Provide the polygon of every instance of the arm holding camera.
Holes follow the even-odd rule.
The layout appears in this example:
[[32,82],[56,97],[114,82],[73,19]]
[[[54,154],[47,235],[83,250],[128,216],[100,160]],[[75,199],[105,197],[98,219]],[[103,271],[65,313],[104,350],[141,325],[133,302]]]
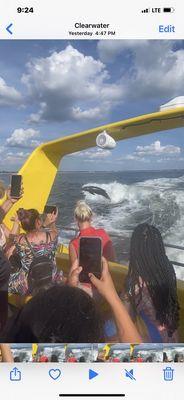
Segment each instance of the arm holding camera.
[[[139,343],[143,342],[140,335],[139,335],[138,331],[126,309],[126,308],[119,297],[117,293],[112,279],[109,271],[108,264],[105,258],[102,258],[102,274],[101,279],[96,278],[92,273],[88,274],[92,285],[90,286],[97,289],[98,293],[106,300],[111,307],[118,330],[118,334],[120,342]],[[81,286],[79,280],[79,276],[81,272],[82,268],[78,265],[78,261],[76,261],[72,266],[68,280],[68,284],[72,286],[76,286],[80,287],[85,290],[89,295],[93,288],[87,290],[86,286]]]
[[133,322],[124,305],[119,297],[117,293],[112,279],[109,270],[107,261],[103,258],[102,260],[103,266],[101,279],[96,278],[93,274],[90,274],[90,278],[91,282],[96,288],[100,294],[104,297],[112,309],[115,320],[117,326],[119,339],[123,342],[141,343],[142,341],[141,337],[138,332],[136,327]]
[[5,216],[12,207],[14,203],[16,203],[22,196],[22,192],[21,195],[19,198],[15,198],[11,197],[11,193],[10,195],[11,190],[9,187],[6,191],[6,197],[3,203],[1,204],[0,209],[0,222],[1,224]]
[[11,219],[14,223],[12,228],[11,230],[2,222],[5,216],[15,203],[22,198],[23,194],[23,188],[21,188],[20,196],[15,198],[11,196],[11,188],[8,188],[6,191],[6,198],[0,207],[0,224],[2,224],[3,230],[6,238],[8,239],[10,236],[11,235],[13,236],[19,234],[19,224],[18,220],[16,216],[15,217]]
[[52,234],[53,231],[54,236],[58,234],[58,230],[56,226],[56,222],[58,217],[58,208],[55,209],[57,210],[50,212],[46,213],[45,218],[43,224],[43,228],[48,229],[49,229]]

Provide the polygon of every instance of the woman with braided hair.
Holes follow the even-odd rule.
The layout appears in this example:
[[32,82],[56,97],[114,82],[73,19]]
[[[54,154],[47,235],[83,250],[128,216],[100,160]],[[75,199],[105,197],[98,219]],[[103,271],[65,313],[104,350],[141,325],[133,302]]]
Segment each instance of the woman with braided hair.
[[[136,227],[132,235],[130,249],[130,257],[129,268],[126,283],[126,298],[137,322],[141,321],[140,325],[143,329],[144,333],[144,340],[148,342],[178,342],[177,329],[179,325],[179,305],[177,295],[177,285],[175,272],[173,266],[166,255],[162,238],[159,230],[155,227],[144,222]],[[143,338],[143,332],[140,332],[142,336]]]

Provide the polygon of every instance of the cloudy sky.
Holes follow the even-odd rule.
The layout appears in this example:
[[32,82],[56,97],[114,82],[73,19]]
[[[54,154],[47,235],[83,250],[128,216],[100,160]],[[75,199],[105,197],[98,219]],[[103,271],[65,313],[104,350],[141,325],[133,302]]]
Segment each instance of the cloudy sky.
[[[178,41],[94,41],[10,41],[0,41],[0,133],[1,137],[0,148],[0,170],[17,170],[32,151],[40,143],[104,124],[159,110],[160,105],[165,103],[175,97],[184,95],[184,41]],[[184,128],[174,131],[164,132],[119,142],[114,151],[91,149],[65,158],[62,163],[62,168],[66,170],[94,170],[168,169],[184,167]]]

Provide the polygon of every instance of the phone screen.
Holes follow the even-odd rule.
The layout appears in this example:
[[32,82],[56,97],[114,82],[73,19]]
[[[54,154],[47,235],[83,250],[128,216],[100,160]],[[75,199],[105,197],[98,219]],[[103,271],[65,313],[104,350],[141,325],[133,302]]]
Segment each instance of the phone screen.
[[80,274],[80,281],[83,282],[90,282],[89,275],[89,273],[93,273],[96,277],[100,278],[101,277],[102,249],[102,243],[100,238],[96,237],[81,237],[80,239],[79,252],[79,264],[83,269],[81,273]]
[[11,193],[10,191],[11,197],[18,198],[20,197],[21,192],[21,188],[22,176],[20,175],[12,175],[11,180]]
[[56,206],[54,205],[46,205],[44,208],[44,213],[48,214],[52,213],[56,214]]

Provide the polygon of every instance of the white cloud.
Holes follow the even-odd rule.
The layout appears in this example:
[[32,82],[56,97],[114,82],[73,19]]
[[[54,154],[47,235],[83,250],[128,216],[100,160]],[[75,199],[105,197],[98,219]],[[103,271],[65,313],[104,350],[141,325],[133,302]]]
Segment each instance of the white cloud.
[[151,157],[153,161],[159,162],[175,160],[179,161],[178,156],[181,152],[182,150],[180,147],[172,145],[167,145],[163,146],[159,140],[158,140],[153,143],[149,145],[143,146],[137,146],[136,149],[132,154],[128,154],[117,159],[118,163],[120,161],[129,161],[150,162]]
[[128,155],[124,157],[124,159],[129,160],[134,160],[139,158],[134,154],[128,154]]
[[167,154],[171,155],[180,153],[181,152],[181,148],[177,146],[172,145],[168,145],[162,146],[160,141],[158,140],[153,143],[149,145],[145,146],[137,146],[136,151],[136,155],[141,156],[149,155],[154,156],[159,156],[162,154]]
[[0,106],[13,106],[20,105],[22,98],[21,94],[13,87],[7,85],[5,81],[0,77]]
[[2,147],[0,150],[1,156],[0,165],[3,170],[7,168],[8,170],[11,166],[11,168],[14,168],[22,165],[31,153],[23,151],[18,152],[8,151],[8,148]]
[[104,159],[110,156],[112,151],[98,148],[96,149],[89,150],[77,152],[70,155],[71,156],[78,157],[76,158],[81,158],[85,161],[89,161],[98,160]]
[[124,68],[120,81],[120,85],[123,89],[125,96],[132,100],[148,97],[152,98],[158,96],[168,98],[168,100],[173,97],[181,95],[184,91],[184,49],[182,48],[176,49],[175,42],[166,40],[129,40],[113,41],[104,41],[106,40],[98,42],[98,48],[100,59],[104,62],[109,62],[114,61],[116,57],[121,55],[122,65]]
[[133,154],[128,154],[124,156],[122,156],[118,158],[117,157],[117,162],[120,163],[126,161],[136,161],[146,163],[150,163],[150,159],[145,157],[141,157],[137,155],[135,153]]
[[122,88],[117,84],[109,83],[110,77],[105,66],[100,60],[96,60],[91,56],[86,56],[70,45],[62,51],[52,53],[49,57],[43,58],[38,58],[33,60],[27,64],[27,71],[22,78],[22,82],[27,86],[30,97],[38,104],[39,108],[38,112],[32,114],[30,118],[32,122],[38,122],[42,120],[64,121],[69,120],[93,119],[100,120],[122,99]]
[[22,152],[15,153],[11,152],[7,152],[9,153],[5,153],[5,156],[3,160],[3,166],[4,164],[4,163],[8,163],[8,165],[22,164],[22,162],[24,162],[28,157],[30,153],[26,152],[28,153]]
[[9,138],[7,138],[6,143],[8,146],[12,147],[29,148],[33,148],[39,145],[41,143],[36,139],[40,137],[40,133],[38,130],[30,129],[25,129],[19,128],[21,129],[15,129]]

